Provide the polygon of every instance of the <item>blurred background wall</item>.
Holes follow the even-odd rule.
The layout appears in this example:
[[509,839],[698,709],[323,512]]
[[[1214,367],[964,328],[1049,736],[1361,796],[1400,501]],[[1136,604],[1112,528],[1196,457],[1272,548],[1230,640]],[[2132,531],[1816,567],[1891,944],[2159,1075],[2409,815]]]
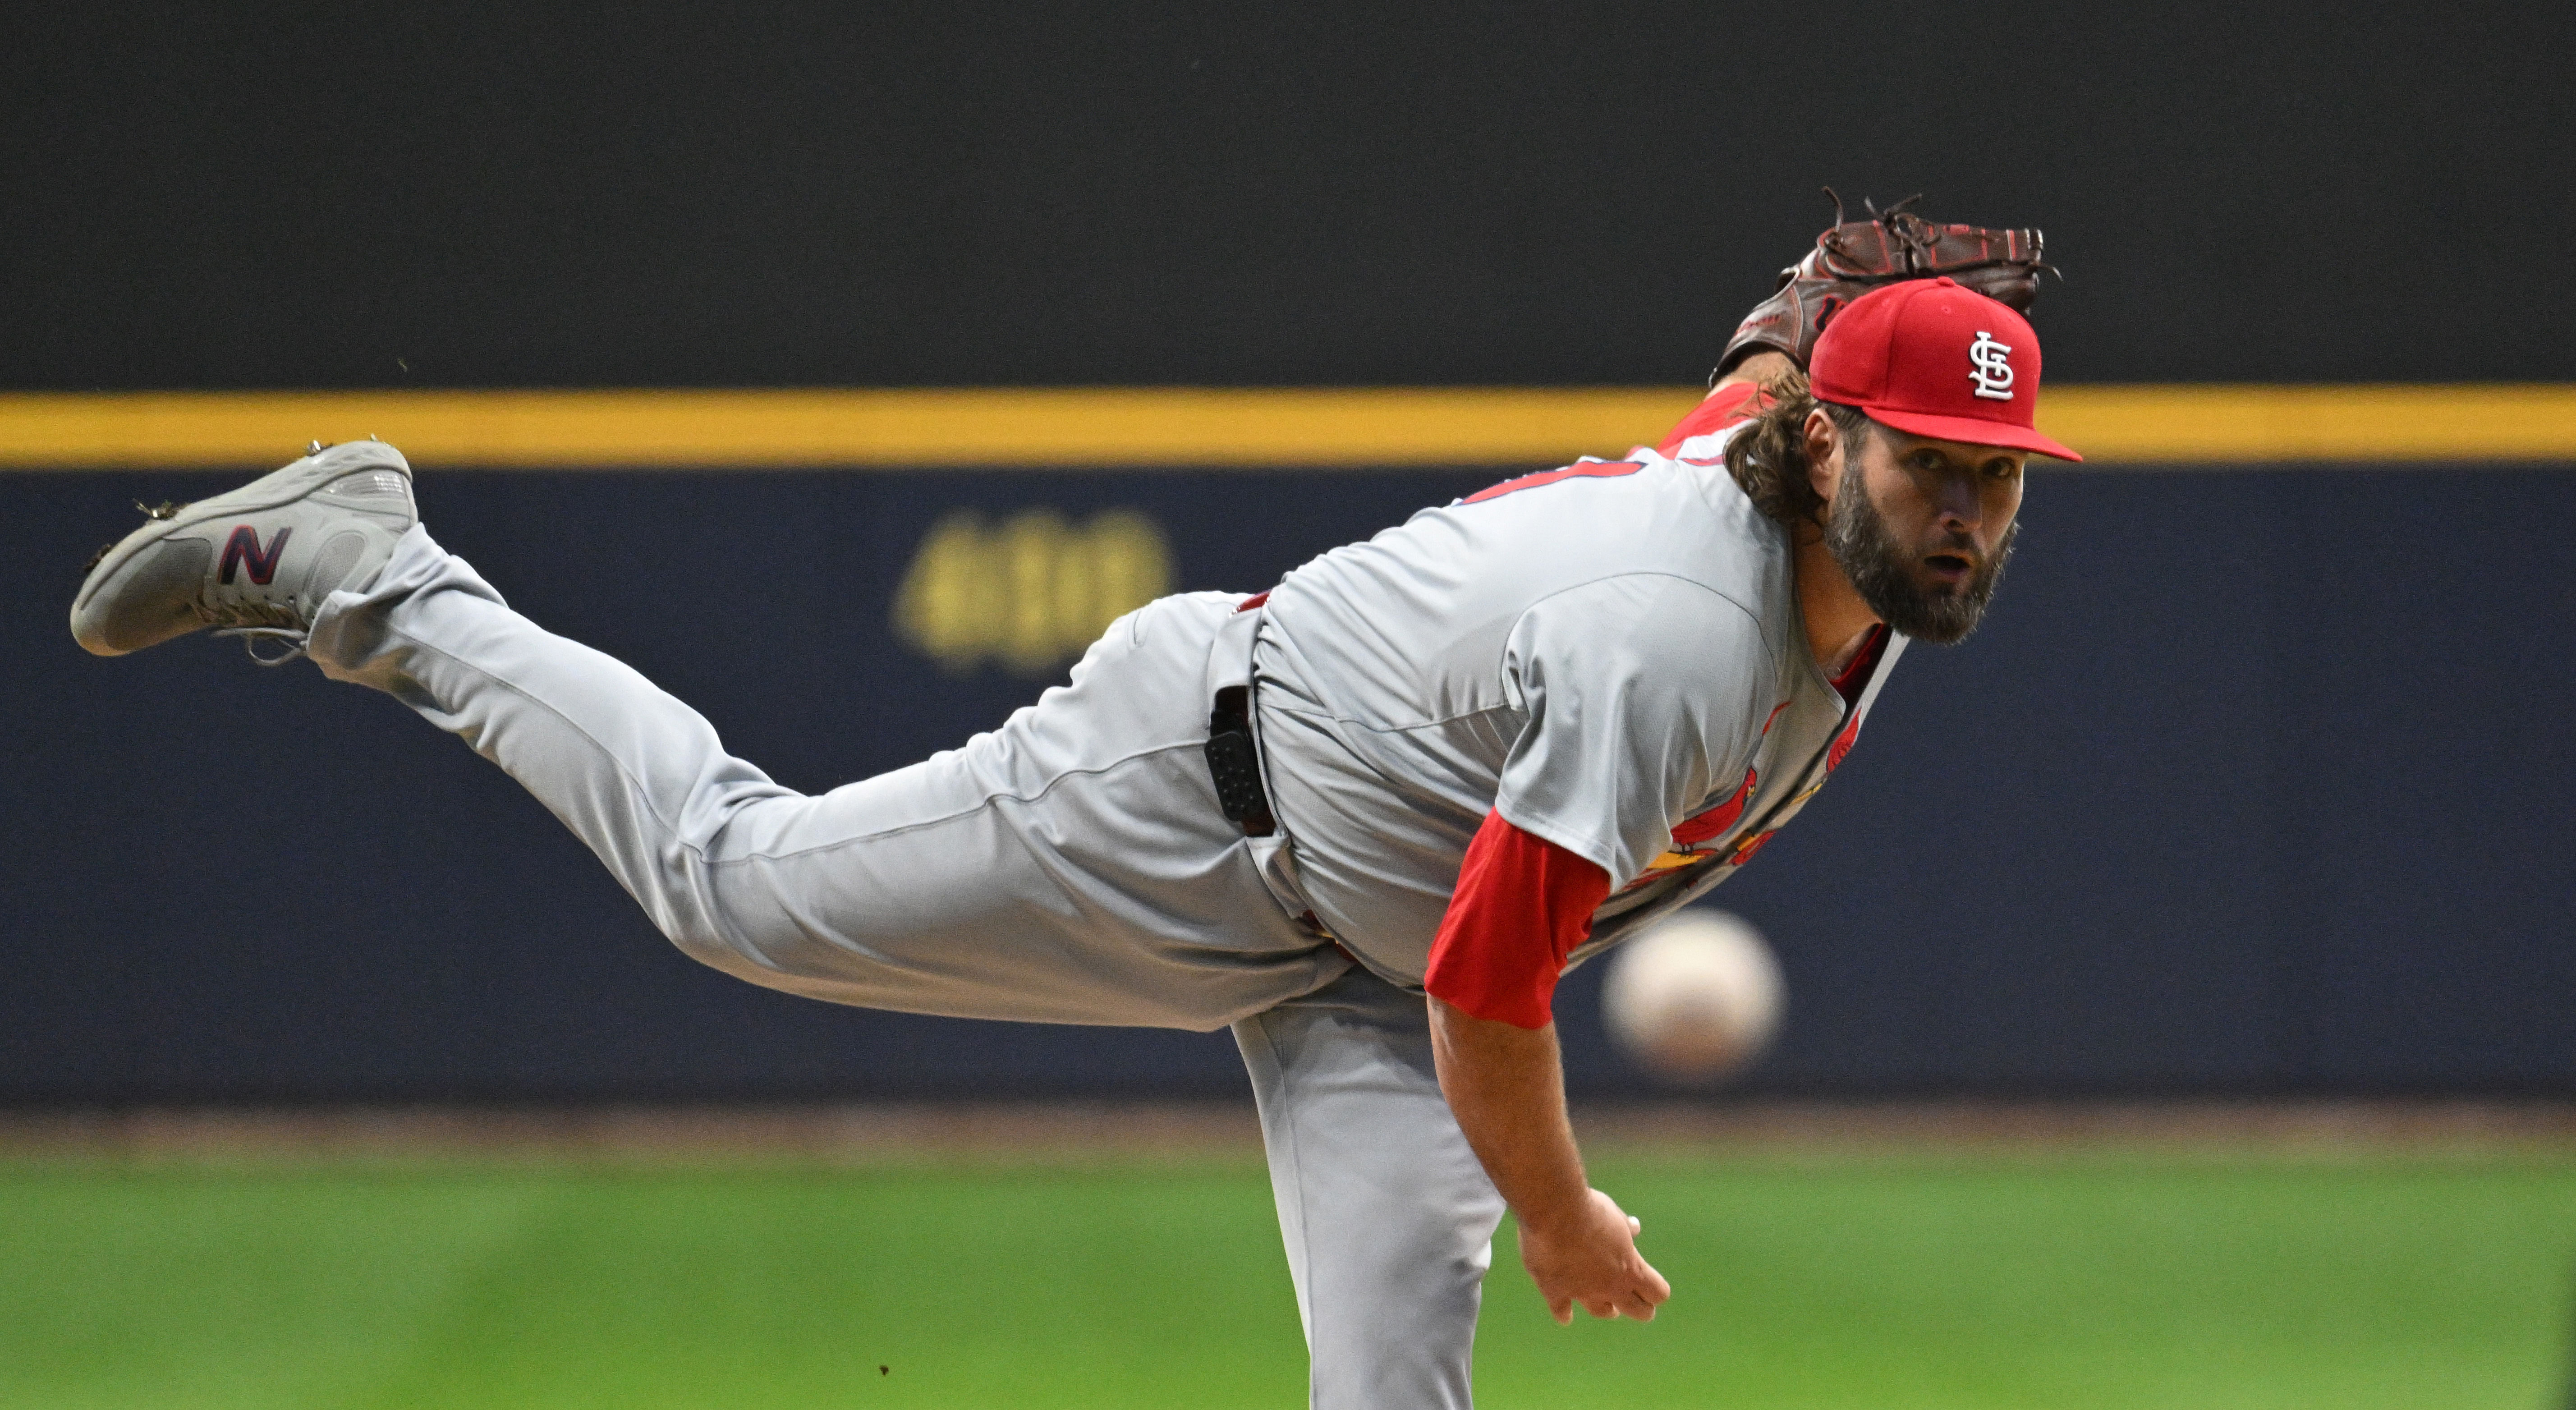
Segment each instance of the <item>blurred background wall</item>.
[[[2289,8],[1816,12],[1784,6],[1315,7],[1200,22],[1145,6],[794,5],[344,9],[302,5],[14,7],[0,52],[2,389],[10,392],[576,386],[1688,384],[1830,213],[1818,184],[1884,200],[1925,189],[1936,217],[2043,226],[2067,277],[2037,307],[2053,382],[2576,381],[2562,232],[2576,226],[2564,13],[2458,6],[2439,20]],[[1741,1086],[1767,1092],[2568,1092],[2576,1083],[2571,677],[2557,644],[2576,605],[2576,466],[2217,463],[2037,475],[2011,584],[1975,642],[1911,657],[1834,789],[1719,898],[1773,937],[1791,995],[1782,1045]],[[60,621],[86,551],[132,526],[128,502],[203,496],[228,482],[203,471],[22,467],[0,474],[7,767],[0,807],[0,1103],[1237,1092],[1224,1037],[961,1024],[790,1001],[691,966],[515,785],[390,702],[193,641],[118,664],[81,656]],[[1340,470],[441,471],[421,481],[429,521],[540,622],[634,661],[785,783],[818,790],[957,743],[1055,679],[1104,615],[1155,589],[1261,588],[1302,559],[1530,464]],[[1586,971],[1563,1000],[1573,1083],[1594,1094],[1651,1090],[1602,1044]],[[993,581],[1081,584],[996,598]]]
[[2576,221],[2563,64],[2575,26],[2559,6],[2459,4],[2428,12],[2270,4],[1930,8],[1703,3],[1174,7],[1140,3],[658,3],[349,7],[302,3],[11,5],[0,65],[9,219],[0,223],[0,385],[27,387],[1689,382],[1830,213],[1819,184],[1884,201],[1922,190],[1941,218],[2043,226],[2068,276],[2040,305],[2052,368],[2081,381],[2576,379],[2576,281],[2559,243]]

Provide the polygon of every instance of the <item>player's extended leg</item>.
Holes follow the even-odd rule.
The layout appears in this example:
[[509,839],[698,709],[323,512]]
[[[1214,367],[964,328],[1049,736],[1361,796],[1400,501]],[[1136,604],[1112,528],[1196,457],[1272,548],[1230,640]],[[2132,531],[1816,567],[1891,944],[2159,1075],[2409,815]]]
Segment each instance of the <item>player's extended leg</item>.
[[[74,608],[75,632],[106,655],[139,648],[213,620],[273,621],[332,676],[385,689],[507,770],[589,844],[665,933],[693,957],[756,983],[845,1004],[972,1017],[1211,1028],[1325,983],[1349,963],[1294,923],[1269,890],[1239,828],[1222,817],[1204,756],[1208,649],[1236,600],[1216,593],[1164,599],[1121,619],[1061,686],[996,730],[919,764],[807,798],[726,753],[706,720],[619,661],[538,628],[411,520],[407,467],[389,447],[339,447],[147,527],[104,557]],[[248,572],[277,600],[236,603]],[[354,559],[347,547],[363,512],[372,549]]]
[[1236,1023],[1233,1028],[1255,1087],[1279,1215],[1311,1356],[1311,1404],[1319,1410],[1462,1410],[1470,1404],[1471,1349],[1492,1238],[1505,1207],[1447,1107],[1435,1076],[1424,1000],[1358,968],[1327,987]]
[[1121,622],[1044,703],[933,759],[807,798],[726,753],[704,718],[615,659],[540,629],[507,607],[471,568],[415,529],[366,593],[336,596],[314,626],[310,651],[327,674],[388,690],[510,772],[592,846],[669,937],[698,959],[755,982],[831,1001],[918,1012],[1042,1021],[1210,1027],[1323,980],[1331,962],[1264,889],[1239,832],[1222,817],[1206,770],[1201,679],[1214,626],[1234,600],[1166,599]]

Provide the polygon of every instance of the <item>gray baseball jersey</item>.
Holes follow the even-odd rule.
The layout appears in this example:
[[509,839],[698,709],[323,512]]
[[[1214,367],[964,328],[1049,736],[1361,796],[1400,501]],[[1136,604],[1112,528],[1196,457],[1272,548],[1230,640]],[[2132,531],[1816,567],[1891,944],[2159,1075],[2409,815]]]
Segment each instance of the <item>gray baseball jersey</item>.
[[1823,675],[1807,646],[1786,530],[1760,513],[1719,463],[1722,434],[1684,441],[1670,457],[1640,448],[1623,461],[1590,460],[1499,485],[1300,566],[1270,594],[1255,655],[1262,741],[1277,815],[1290,838],[1298,888],[1336,938],[1374,971],[1401,984],[1419,986],[1466,847],[1488,810],[1603,867],[1614,883],[1581,958],[1724,880],[1801,807],[1840,760],[1905,643],[1891,637],[1853,704]]

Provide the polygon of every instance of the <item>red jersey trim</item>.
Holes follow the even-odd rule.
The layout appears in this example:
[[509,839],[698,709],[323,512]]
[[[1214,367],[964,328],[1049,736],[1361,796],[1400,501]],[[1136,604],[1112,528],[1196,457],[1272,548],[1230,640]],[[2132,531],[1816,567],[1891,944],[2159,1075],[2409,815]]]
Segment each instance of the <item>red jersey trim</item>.
[[1828,775],[1837,770],[1854,745],[1863,722],[1863,712],[1858,708],[1859,700],[1883,655],[1889,636],[1888,629],[1883,625],[1874,629],[1874,635],[1840,676],[1832,683],[1851,708],[1849,717],[1829,746],[1826,762]]
[[1848,704],[1856,703],[1860,693],[1865,687],[1883,654],[1889,635],[1887,627],[1881,624],[1871,628],[1871,636],[1841,673],[1830,682]]
[[1742,783],[1731,798],[1711,809],[1688,819],[1670,830],[1675,844],[1687,847],[1718,838],[1734,827],[1740,819],[1748,801],[1758,786],[1758,772],[1749,767]]
[[1643,462],[1619,461],[1615,462],[1582,462],[1562,468],[1520,477],[1496,484],[1466,497],[1461,503],[1475,504],[1522,490],[1540,487],[1573,478],[1614,478],[1633,474],[1646,467]]

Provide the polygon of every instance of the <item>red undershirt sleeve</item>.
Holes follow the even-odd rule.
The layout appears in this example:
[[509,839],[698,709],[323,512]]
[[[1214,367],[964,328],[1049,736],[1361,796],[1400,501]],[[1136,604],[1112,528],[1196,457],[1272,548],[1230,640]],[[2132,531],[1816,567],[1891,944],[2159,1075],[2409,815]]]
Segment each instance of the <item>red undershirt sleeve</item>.
[[1592,915],[1610,893],[1610,877],[1601,867],[1563,847],[1514,826],[1498,812],[1490,812],[1466,852],[1459,879],[1434,943],[1425,980],[1426,991],[1472,1016],[1535,1030],[1550,1022],[1552,995],[1569,953],[1588,937]]

